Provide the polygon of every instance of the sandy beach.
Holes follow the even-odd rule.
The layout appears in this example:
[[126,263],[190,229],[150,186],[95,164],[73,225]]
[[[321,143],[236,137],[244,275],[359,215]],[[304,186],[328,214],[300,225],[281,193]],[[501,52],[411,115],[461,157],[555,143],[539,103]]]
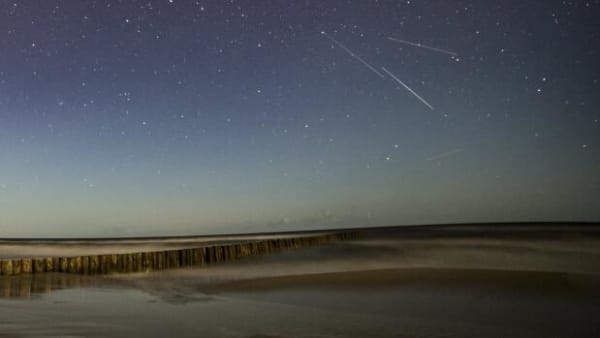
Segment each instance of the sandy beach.
[[96,276],[52,274],[4,277],[0,280],[0,331],[6,336],[125,336],[306,337],[556,337],[594,337],[600,335],[600,323],[596,314],[600,312],[600,233],[596,227],[451,227],[401,228],[370,231],[364,239],[338,242],[216,265],[143,273]]

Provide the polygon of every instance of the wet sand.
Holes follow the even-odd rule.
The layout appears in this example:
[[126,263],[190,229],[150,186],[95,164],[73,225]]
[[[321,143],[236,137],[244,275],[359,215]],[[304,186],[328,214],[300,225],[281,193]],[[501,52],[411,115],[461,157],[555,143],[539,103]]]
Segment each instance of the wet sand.
[[0,332],[6,336],[109,336],[328,337],[600,337],[600,238],[596,227],[513,229],[452,227],[454,228],[394,229],[373,231],[364,239],[330,244],[212,266],[126,275],[92,276],[56,274],[9,277],[0,279]]
[[473,269],[415,268],[405,269],[385,269],[360,271],[320,273],[239,280],[219,283],[205,288],[208,292],[224,293],[233,292],[257,292],[309,288],[328,289],[385,290],[401,287],[410,287],[456,289],[461,288],[473,290],[479,289],[494,290],[505,292],[522,292],[552,296],[592,296],[596,297],[600,296],[600,276],[596,275],[532,271],[520,271]]

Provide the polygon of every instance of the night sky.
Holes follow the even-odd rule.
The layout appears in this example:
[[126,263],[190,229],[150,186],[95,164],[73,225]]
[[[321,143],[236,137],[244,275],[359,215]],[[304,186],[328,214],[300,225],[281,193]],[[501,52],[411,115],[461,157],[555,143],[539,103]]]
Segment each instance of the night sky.
[[0,237],[60,236],[176,235],[411,224],[502,221],[600,221],[600,1],[450,1],[446,0],[376,1],[190,1],[178,0],[68,1],[2,1],[0,5]]

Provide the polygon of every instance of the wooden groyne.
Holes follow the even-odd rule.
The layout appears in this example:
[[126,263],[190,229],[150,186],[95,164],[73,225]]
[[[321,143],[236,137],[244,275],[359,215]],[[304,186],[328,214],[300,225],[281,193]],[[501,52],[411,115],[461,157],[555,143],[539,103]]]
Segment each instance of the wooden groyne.
[[7,259],[0,259],[0,275],[8,276],[24,274],[37,274],[49,272],[80,274],[100,274],[141,272],[174,268],[208,265],[223,262],[280,251],[323,244],[331,241],[353,239],[360,237],[360,232],[355,231],[294,237],[280,238],[221,244],[191,248],[143,252],[60,257],[42,257]]

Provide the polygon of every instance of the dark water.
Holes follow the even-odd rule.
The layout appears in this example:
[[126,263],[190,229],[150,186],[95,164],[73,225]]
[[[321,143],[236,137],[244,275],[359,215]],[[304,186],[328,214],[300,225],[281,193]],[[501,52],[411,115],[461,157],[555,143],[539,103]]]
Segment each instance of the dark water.
[[497,234],[484,231],[478,233],[427,234],[377,233],[363,240],[343,242],[215,266],[119,276],[81,276],[56,274],[2,277],[0,284],[0,333],[5,336],[80,336],[281,337],[600,337],[600,266],[600,242],[597,236],[585,232]]

